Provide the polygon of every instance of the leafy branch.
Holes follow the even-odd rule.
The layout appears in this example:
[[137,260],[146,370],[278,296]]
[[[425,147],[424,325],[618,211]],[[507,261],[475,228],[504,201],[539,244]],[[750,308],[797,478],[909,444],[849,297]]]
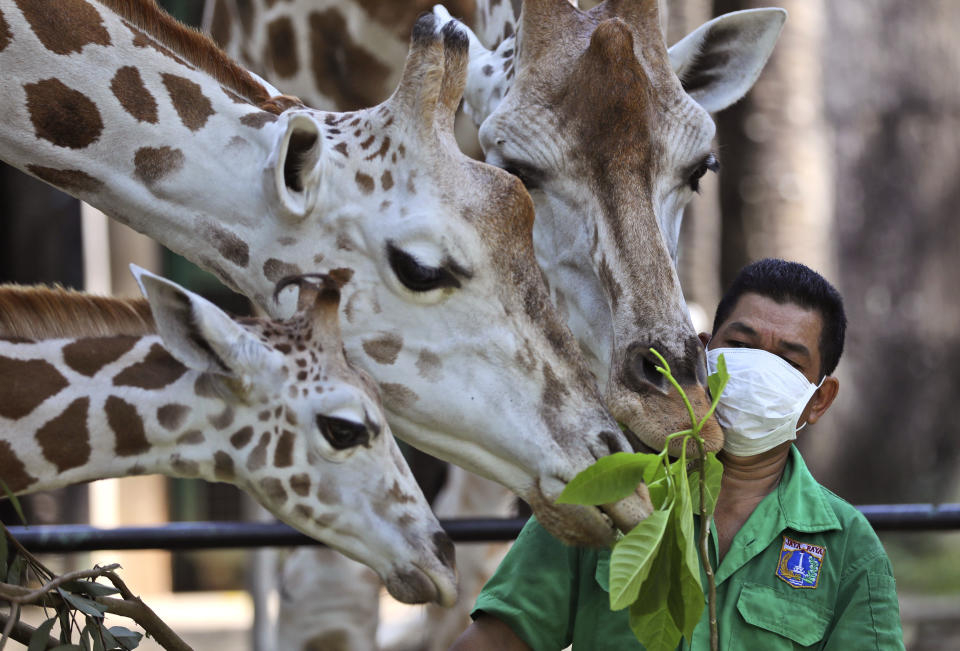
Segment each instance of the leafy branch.
[[[143,635],[122,626],[106,626],[103,619],[107,613],[134,620],[164,648],[177,651],[191,651],[189,647],[141,600],[133,594],[115,572],[120,565],[113,565],[72,572],[58,576],[47,568],[12,536],[4,525],[0,522],[0,607],[8,606],[7,614],[0,612],[0,651],[4,648],[9,638],[21,643],[30,651],[49,649],[56,651],[128,651],[137,647]],[[41,607],[49,617],[35,628],[20,621],[21,609],[26,606]],[[0,485],[23,521],[22,511],[16,499],[0,479]],[[98,583],[98,579],[106,579],[111,585]],[[59,630],[53,635],[55,625]],[[28,584],[40,587],[24,587]]]
[[[691,428],[667,436],[660,454],[618,453],[602,458],[576,476],[563,491],[557,501],[563,503],[594,505],[614,502],[633,493],[640,482],[646,483],[655,511],[615,543],[610,560],[610,606],[613,611],[629,608],[629,624],[639,641],[650,651],[675,649],[682,636],[689,639],[702,614],[704,595],[697,558],[698,542],[701,562],[707,579],[711,648],[717,650],[716,589],[708,552],[710,524],[721,484],[722,466],[714,453],[706,453],[701,431],[713,413],[729,377],[723,355],[719,358],[716,372],[707,379],[713,402],[706,414],[698,419],[685,392],[673,376],[665,359],[657,351],[650,349],[662,365],[656,368],[678,391],[689,413]],[[687,448],[691,441],[697,446],[698,454],[693,472],[687,473]],[[680,457],[671,463],[668,451],[674,439],[681,439]],[[699,513],[701,526],[699,541],[694,540],[693,512]]]

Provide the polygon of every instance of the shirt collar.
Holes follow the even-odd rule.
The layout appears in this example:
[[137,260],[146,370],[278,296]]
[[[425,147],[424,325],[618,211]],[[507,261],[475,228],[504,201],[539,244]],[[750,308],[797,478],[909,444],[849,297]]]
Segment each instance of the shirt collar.
[[841,524],[827,501],[822,488],[812,476],[795,445],[790,447],[790,454],[781,480],[776,492],[779,505],[785,526],[798,532],[811,533],[840,529]]

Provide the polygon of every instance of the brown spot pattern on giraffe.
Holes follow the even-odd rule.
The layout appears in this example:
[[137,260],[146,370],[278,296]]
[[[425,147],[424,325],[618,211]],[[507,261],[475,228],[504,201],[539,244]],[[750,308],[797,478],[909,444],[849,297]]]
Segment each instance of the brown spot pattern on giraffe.
[[234,448],[239,449],[247,445],[253,437],[253,426],[246,426],[235,432],[230,438],[230,443]]
[[440,357],[434,353],[426,349],[422,349],[419,354],[416,362],[416,366],[419,376],[429,381],[436,381],[440,379],[442,364]]
[[277,116],[272,113],[265,111],[258,111],[243,115],[240,119],[240,123],[251,128],[260,129],[265,125],[276,121]]
[[182,459],[179,454],[172,456],[170,461],[172,470],[180,476],[187,477],[195,477],[199,475],[199,464],[195,461]]
[[169,431],[176,431],[182,426],[191,410],[190,406],[174,403],[170,403],[161,406],[157,410],[157,419],[159,424],[165,429]]
[[58,169],[28,163],[27,170],[40,179],[69,193],[93,193],[102,190],[104,183],[98,179],[80,170]]
[[288,16],[281,16],[267,24],[267,38],[264,48],[264,60],[280,78],[287,78],[296,74],[300,67],[296,49],[297,41],[292,21]]
[[167,146],[157,148],[151,147],[142,147],[136,150],[134,157],[135,175],[150,188],[166,176],[183,168],[185,160],[183,151]]
[[189,430],[180,435],[176,440],[177,444],[190,445],[195,445],[203,443],[205,441],[205,437],[202,431],[197,429]]
[[273,465],[278,468],[284,468],[293,465],[293,450],[295,438],[294,433],[288,430],[284,430],[281,435],[277,443],[274,453]]
[[40,360],[18,360],[0,356],[0,416],[14,420],[24,417],[46,400],[59,392],[69,384],[59,371],[46,361]]
[[[381,177],[381,184],[384,191],[388,191],[393,187],[394,183],[392,174],[389,170],[385,170]],[[389,207],[389,202],[385,201],[385,202]]]
[[98,139],[103,130],[103,123],[99,111],[93,101],[81,92],[72,89],[56,79],[47,79],[32,83],[24,84],[27,100],[27,108],[37,137],[47,140],[57,146],[75,149],[84,148]]
[[186,367],[174,358],[159,344],[153,343],[143,360],[134,364],[118,373],[113,379],[113,385],[118,386],[128,386],[151,390],[156,390],[168,386],[178,379],[187,371]]
[[180,76],[165,73],[161,75],[163,83],[167,90],[174,107],[184,125],[192,131],[196,131],[203,127],[210,116],[214,114],[211,101],[203,94],[200,85]]
[[362,346],[367,355],[380,364],[389,365],[394,364],[403,345],[403,339],[394,333],[389,333],[377,338],[363,341]]
[[[391,72],[390,68],[379,61],[369,53],[368,47],[353,40],[339,8],[311,12],[308,17],[309,31],[310,64],[316,89],[330,99],[339,110],[351,110],[372,106],[382,101],[392,89],[386,88]],[[342,65],[344,61],[349,62],[348,66]]]
[[384,159],[389,149],[391,142],[390,137],[385,137],[380,146],[379,149],[366,157],[365,156],[365,160],[372,160],[376,158]]
[[309,475],[305,473],[301,473],[291,476],[290,481],[291,489],[299,496],[304,497],[308,495],[310,490],[311,482]]
[[284,262],[274,258],[270,258],[263,264],[263,272],[266,278],[271,282],[275,283],[285,277],[293,275],[299,275],[301,271],[298,265]]
[[402,384],[394,383],[381,383],[380,387],[385,402],[389,402],[394,409],[401,408],[409,408],[419,400],[419,396],[412,390]]
[[208,239],[223,257],[241,267],[246,267],[249,263],[249,246],[235,234],[211,222],[207,222],[201,226],[201,234]]
[[260,480],[259,484],[260,488],[263,493],[266,500],[276,505],[282,505],[287,501],[288,497],[287,492],[280,479],[273,477],[267,477]]
[[220,414],[208,416],[208,420],[213,427],[218,430],[226,429],[232,425],[235,417],[235,412],[232,406],[226,404]]
[[249,471],[255,471],[263,467],[266,462],[266,453],[270,438],[269,432],[264,432],[256,446],[251,452],[248,458],[246,466]]
[[28,473],[25,466],[7,441],[0,440],[0,477],[6,485],[8,489],[14,493],[24,490],[37,481],[37,479]]
[[146,437],[142,419],[134,406],[120,398],[110,395],[105,402],[104,408],[107,418],[108,424],[115,434],[115,453],[119,456],[130,456],[143,453],[150,449],[150,445]]
[[153,96],[145,86],[139,71],[135,66],[125,66],[118,69],[111,82],[110,89],[125,110],[138,121],[154,124],[158,122],[157,103]]
[[355,176],[355,180],[360,190],[363,194],[368,195],[374,191],[375,187],[374,181],[372,177],[368,175],[358,171]]
[[34,2],[27,0],[15,0],[34,33],[43,46],[56,54],[62,55],[81,52],[85,45],[94,44],[106,46],[111,44],[109,34],[102,22],[102,18],[95,8],[84,0],[58,0],[54,2]]
[[227,453],[223,451],[217,451],[214,455],[214,476],[218,479],[227,481],[232,480],[235,476],[234,464],[231,456]]
[[58,473],[86,464],[89,460],[91,450],[87,420],[90,401],[86,396],[72,401],[62,413],[49,421],[38,429],[35,436],[45,458],[57,467]]
[[132,349],[138,340],[137,337],[121,335],[112,337],[82,338],[65,345],[62,350],[63,359],[68,367],[84,376],[91,377],[98,372],[106,365],[117,360]]
[[2,10],[0,10],[0,52],[2,52],[7,46],[11,40],[12,35],[8,25],[4,17]]

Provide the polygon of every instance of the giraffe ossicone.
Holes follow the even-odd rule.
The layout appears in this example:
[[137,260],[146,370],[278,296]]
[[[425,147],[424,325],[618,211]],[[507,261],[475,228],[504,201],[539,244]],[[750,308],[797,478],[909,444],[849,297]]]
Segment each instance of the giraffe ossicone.
[[[233,483],[250,494],[279,519],[376,570],[392,595],[402,602],[453,604],[457,594],[452,546],[411,475],[386,422],[373,381],[345,360],[339,329],[338,307],[343,277],[320,275],[293,280],[301,288],[298,310],[289,320],[233,319],[208,301],[168,280],[131,267],[152,309],[158,335],[39,340],[0,340],[0,476],[14,493],[34,492],[97,479],[155,473]],[[0,306],[11,307],[10,295],[30,288],[0,288]]]
[[[343,336],[349,359],[378,380],[394,432],[419,448],[508,486],[531,505],[545,527],[568,542],[599,545],[611,542],[615,530],[599,509],[553,503],[568,481],[597,458],[632,446],[606,409],[572,337],[553,308],[532,251],[533,208],[528,195],[513,176],[462,155],[453,137],[452,125],[465,80],[468,45],[462,29],[452,24],[441,30],[429,13],[416,23],[403,73],[394,95],[376,107],[341,114],[294,107],[277,114],[258,109],[277,93],[222,56],[211,43],[160,18],[154,3],[72,0],[51,11],[39,0],[0,0],[0,10],[11,34],[0,50],[0,158],[81,198],[189,258],[278,317],[291,313],[294,301],[282,294],[280,308],[269,299],[276,281],[286,275],[341,267],[354,272],[341,300]],[[651,510],[647,496],[637,495],[605,509],[616,524],[628,529]],[[59,53],[68,34],[72,49],[69,55]]]
[[[705,354],[691,323],[675,268],[682,214],[704,174],[719,167],[711,148],[715,127],[708,113],[721,110],[744,95],[756,80],[776,42],[785,19],[783,9],[762,9],[737,12],[713,19],[668,50],[663,41],[657,0],[607,0],[585,12],[563,0],[524,0],[516,33],[490,52],[476,37],[470,37],[470,61],[465,101],[479,128],[480,142],[488,162],[511,171],[523,180],[537,207],[533,235],[537,258],[552,291],[552,299],[569,324],[602,388],[609,411],[650,447],[661,450],[667,434],[689,428],[688,409],[657,370],[658,361],[648,350],[654,348],[665,357],[699,413],[707,413]],[[719,450],[724,438],[713,420],[702,430],[709,450]],[[433,10],[441,22],[449,20],[449,13],[440,5]]]

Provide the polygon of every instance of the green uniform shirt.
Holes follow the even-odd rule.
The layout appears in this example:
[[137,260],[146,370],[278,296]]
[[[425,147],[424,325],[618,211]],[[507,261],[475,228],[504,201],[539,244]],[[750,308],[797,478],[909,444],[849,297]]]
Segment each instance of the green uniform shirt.
[[[716,567],[716,535],[713,531],[711,556],[716,575],[720,649],[746,651],[808,648],[841,650],[903,649],[898,603],[891,565],[878,537],[860,512],[816,482],[793,446],[778,488],[763,499],[735,537],[720,567]],[[501,620],[536,651],[560,650],[571,644],[575,651],[642,649],[628,625],[628,610],[610,612],[608,590],[609,551],[571,547],[558,542],[532,518],[476,601],[474,617],[480,610]],[[708,615],[706,607],[691,640],[682,640],[681,649],[709,649]]]

